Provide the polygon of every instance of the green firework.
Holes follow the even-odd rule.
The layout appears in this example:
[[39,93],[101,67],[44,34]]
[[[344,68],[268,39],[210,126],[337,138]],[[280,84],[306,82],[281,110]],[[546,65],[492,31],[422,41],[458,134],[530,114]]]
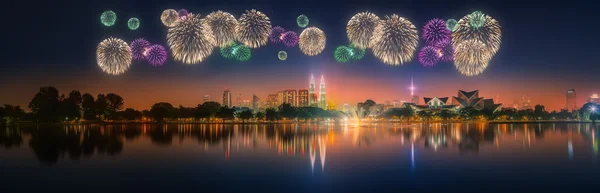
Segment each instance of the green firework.
[[133,17],[128,20],[128,26],[130,30],[135,30],[139,28],[140,24],[140,22],[138,18]]
[[232,52],[236,59],[240,61],[248,61],[251,57],[251,52],[250,48],[249,48],[244,45],[238,45],[233,48]]
[[297,18],[297,22],[298,26],[303,27],[303,28],[307,26],[309,23],[309,19],[306,17],[308,16],[306,16],[302,14],[303,15],[298,16]]
[[469,20],[471,27],[475,28],[479,28],[483,26],[485,23],[486,18],[484,13],[483,15],[483,13],[479,11],[475,11],[469,15]]
[[239,45],[233,42],[230,42],[226,44],[221,46],[220,49],[220,54],[225,58],[230,59],[232,59],[236,56],[233,53],[234,48],[238,46]]
[[117,15],[116,17],[116,13],[111,10],[108,10],[103,12],[100,19],[101,19],[101,23],[106,26],[109,27],[114,25],[116,21]]
[[353,45],[348,46],[348,47],[351,53],[351,59],[355,60],[359,60],[363,58],[365,55],[367,50],[359,48]]
[[278,58],[283,61],[284,60],[286,60],[288,55],[287,56],[287,52],[283,51],[279,51],[278,54]]
[[448,19],[446,22],[446,26],[450,31],[454,32],[456,30],[457,22],[458,24],[457,20],[453,19]]
[[353,53],[351,49],[349,47],[343,46],[338,46],[335,50],[334,52],[334,56],[335,60],[341,63],[345,63],[349,61],[352,57]]

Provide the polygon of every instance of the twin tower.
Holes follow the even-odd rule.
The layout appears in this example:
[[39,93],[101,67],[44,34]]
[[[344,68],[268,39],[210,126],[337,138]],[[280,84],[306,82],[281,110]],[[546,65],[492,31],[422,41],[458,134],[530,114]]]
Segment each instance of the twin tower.
[[321,75],[320,85],[318,98],[315,89],[315,83],[314,76],[312,73],[311,76],[309,88],[309,105],[312,106],[316,106],[320,107],[324,109],[327,109],[326,96],[325,83],[324,79],[324,75]]

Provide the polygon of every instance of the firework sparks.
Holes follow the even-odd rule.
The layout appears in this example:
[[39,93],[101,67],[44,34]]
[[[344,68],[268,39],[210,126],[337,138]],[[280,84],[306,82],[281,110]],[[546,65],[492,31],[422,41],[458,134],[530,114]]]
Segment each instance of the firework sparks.
[[[482,15],[478,13],[476,15],[475,13],[467,15],[458,21],[456,29],[452,34],[453,42],[457,48],[459,43],[460,44],[466,41],[471,40],[476,40],[486,45],[492,54],[494,54],[500,49],[502,35],[501,34],[501,28],[498,22],[494,19],[487,15]],[[484,19],[483,25],[479,26],[478,22],[472,22],[471,19],[480,20],[482,16]]]
[[271,21],[266,15],[259,11],[253,9],[250,11],[246,10],[246,11],[239,19],[239,23],[236,29],[237,36],[239,41],[245,45],[250,48],[257,48],[267,44],[271,30]]
[[299,37],[299,46],[302,52],[307,55],[309,56],[313,56],[318,54],[322,52],[325,47],[326,43],[326,37],[324,32],[318,28],[314,27],[310,27],[303,30]]
[[439,60],[440,53],[439,53],[437,48],[430,46],[425,46],[419,51],[418,55],[418,59],[421,64],[425,67],[432,67],[436,65]]
[[98,66],[106,73],[113,75],[123,74],[128,69],[131,64],[132,56],[130,48],[125,41],[115,38],[110,37],[110,38],[104,40],[100,43],[98,45],[96,53],[96,58]]
[[437,48],[438,54],[440,58],[440,61],[448,62],[452,62],[454,58],[454,54],[455,50],[454,45],[450,39],[446,39],[437,43],[435,46]]
[[167,9],[163,11],[160,18],[162,23],[167,27],[173,27],[178,23],[176,23],[179,17],[177,11],[176,11],[173,9]]
[[294,47],[298,44],[299,38],[298,40],[298,36],[295,32],[291,31],[288,31],[283,34],[281,38],[283,43],[286,47]]
[[148,48],[146,53],[146,57],[149,63],[154,66],[161,66],[166,62],[167,58],[167,52],[165,48],[161,45],[156,45],[153,45]]
[[349,47],[348,45],[348,47],[352,53],[352,57],[350,57],[354,60],[358,60],[362,59],[365,55],[366,54],[366,50],[361,48],[356,47],[356,46],[351,44]]
[[418,33],[415,26],[411,22],[406,19],[394,14],[394,15],[385,17],[385,20],[382,20],[382,24],[377,27],[371,41],[373,51],[374,55],[386,64],[395,65],[400,65],[411,61],[418,44]]
[[206,16],[205,20],[211,28],[215,37],[217,45],[218,46],[224,45],[228,42],[235,40],[235,30],[238,25],[238,21],[236,19],[232,14],[218,10],[217,12],[213,12]]
[[128,20],[128,28],[131,30],[135,30],[139,28],[140,24],[140,22],[138,18],[133,17]]
[[370,48],[371,46],[370,41],[373,36],[376,27],[379,26],[381,21],[379,17],[372,13],[368,12],[363,12],[355,15],[350,19],[346,27],[347,34],[350,42],[360,48]]
[[448,29],[447,29],[445,21],[436,18],[428,21],[423,28],[422,35],[423,40],[424,40],[427,45],[434,45],[439,42],[449,39],[451,39],[452,35],[450,30]]
[[269,36],[269,40],[273,43],[277,44],[282,42],[283,36],[284,32],[285,34],[285,30],[284,28],[279,26],[274,26],[271,31]]
[[307,26],[309,23],[309,18],[308,20],[307,16],[303,15],[301,15],[297,17],[297,22],[298,26],[303,28]]
[[351,49],[345,46],[339,46],[335,49],[334,53],[334,57],[337,62],[344,63],[348,62],[352,57],[353,55],[353,53]]
[[286,60],[288,56],[287,53],[288,52],[283,51],[279,51],[278,54],[278,59],[284,61],[282,60]]
[[239,45],[233,42],[228,42],[220,47],[220,51],[221,55],[225,58],[230,59],[234,58],[235,56],[233,53],[233,49]]
[[456,30],[457,22],[455,19],[448,19],[446,22],[446,26],[450,31],[454,32]]
[[108,27],[113,26],[115,23],[117,18],[116,13],[110,10],[106,10],[108,11],[103,12],[100,17],[101,21],[102,24]]
[[150,42],[142,38],[138,38],[131,42],[130,47],[131,52],[132,54],[132,58],[135,60],[142,60],[146,59],[144,53],[147,48],[151,46]]
[[454,61],[455,68],[462,74],[468,76],[472,76],[477,75],[484,71],[487,67],[492,55],[487,46],[483,42],[476,40],[467,40],[460,43],[456,46]]
[[240,61],[248,61],[251,57],[251,50],[247,47],[244,45],[240,45],[233,47],[233,48],[232,52],[235,58],[236,59]]
[[188,18],[189,14],[187,10],[185,9],[180,9],[178,12],[179,19],[184,20]]
[[199,15],[195,15],[190,13],[188,19],[179,21],[175,27],[169,29],[167,35],[167,43],[172,51],[173,56],[176,61],[179,61],[185,64],[195,64],[201,62],[207,57],[212,54],[216,41],[209,25],[201,19]]

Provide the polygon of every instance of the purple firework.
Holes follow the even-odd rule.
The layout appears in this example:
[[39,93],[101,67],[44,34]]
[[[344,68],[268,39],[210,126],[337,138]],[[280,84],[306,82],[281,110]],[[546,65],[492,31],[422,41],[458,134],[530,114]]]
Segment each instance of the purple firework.
[[435,47],[437,48],[438,55],[440,59],[440,61],[448,62],[452,62],[454,59],[454,53],[455,49],[451,39],[447,39],[436,43]]
[[444,20],[436,18],[428,21],[423,28],[422,35],[423,40],[424,40],[427,45],[434,45],[438,42],[443,41],[447,39],[451,39],[452,38],[452,34],[450,30],[446,27],[446,24]]
[[151,45],[150,42],[142,38],[138,38],[131,42],[130,47],[132,54],[132,58],[135,60],[142,60],[146,59],[144,52],[145,52],[147,48]]
[[421,64],[425,67],[433,67],[439,60],[438,49],[432,46],[425,46],[419,51],[418,55],[418,59]]
[[189,12],[185,9],[180,9],[178,12],[178,14],[179,18],[183,20],[187,19],[188,13]]
[[148,48],[147,53],[147,59],[150,64],[154,66],[161,66],[166,62],[167,58],[167,53],[166,49],[163,46],[156,44]]
[[273,43],[277,44],[282,42],[282,36],[285,31],[285,29],[279,26],[275,26],[277,27],[273,27],[269,36],[269,40]]
[[298,40],[298,36],[295,32],[291,31],[288,31],[283,34],[282,39],[283,44],[287,47],[294,47],[298,44],[299,38]]

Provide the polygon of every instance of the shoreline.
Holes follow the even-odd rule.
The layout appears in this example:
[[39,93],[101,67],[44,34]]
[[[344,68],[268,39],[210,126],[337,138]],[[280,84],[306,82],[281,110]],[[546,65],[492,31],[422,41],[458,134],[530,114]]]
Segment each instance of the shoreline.
[[[232,124],[249,125],[272,124],[310,124],[333,123],[345,123],[340,121],[274,121],[268,121],[262,122],[252,121],[242,122],[238,121],[216,122],[191,122],[179,121],[157,122],[104,122],[100,121],[84,122],[66,122],[44,123],[40,123],[25,121],[17,122],[9,124],[4,124],[7,125],[21,124],[32,125],[49,125],[53,124],[68,125],[82,125],[103,124],[107,125],[128,124]],[[455,123],[459,124],[464,123],[477,123],[500,124],[507,124],[512,123],[523,124],[546,123],[595,123],[591,121],[565,120],[536,120],[534,121],[412,121],[408,122],[404,121],[365,121],[360,123],[367,124],[404,124],[409,125],[426,123],[427,124],[433,124],[437,123],[446,124],[450,123],[454,124]],[[353,122],[347,122],[350,123],[355,123]]]

